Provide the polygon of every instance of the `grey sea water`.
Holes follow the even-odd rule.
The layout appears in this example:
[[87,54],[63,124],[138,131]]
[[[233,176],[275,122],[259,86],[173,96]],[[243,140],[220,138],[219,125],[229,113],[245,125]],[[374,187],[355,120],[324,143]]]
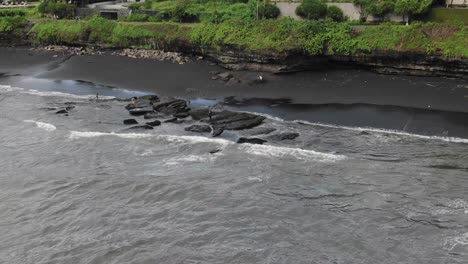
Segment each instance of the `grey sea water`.
[[[301,137],[289,142],[270,142],[265,145],[235,144],[235,139],[250,132],[227,132],[218,138],[183,131],[186,124],[166,124],[151,131],[126,131],[121,120],[128,118],[124,102],[102,100],[97,102],[90,96],[48,91],[37,91],[0,85],[0,263],[18,264],[33,263],[336,263],[468,263],[468,139],[440,134],[415,133],[357,126],[291,121],[271,117],[261,126],[276,128],[278,132],[299,132]],[[54,109],[74,105],[68,116],[54,114]]]

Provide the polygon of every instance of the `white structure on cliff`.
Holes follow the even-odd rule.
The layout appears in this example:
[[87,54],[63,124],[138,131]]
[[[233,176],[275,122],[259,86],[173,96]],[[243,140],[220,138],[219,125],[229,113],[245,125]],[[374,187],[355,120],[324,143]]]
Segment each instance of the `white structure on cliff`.
[[446,3],[447,7],[468,7],[468,0],[446,0]]

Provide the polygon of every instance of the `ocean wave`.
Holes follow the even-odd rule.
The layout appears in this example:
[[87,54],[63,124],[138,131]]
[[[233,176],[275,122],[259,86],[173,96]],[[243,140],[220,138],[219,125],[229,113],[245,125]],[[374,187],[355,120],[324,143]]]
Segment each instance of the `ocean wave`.
[[385,129],[372,128],[368,127],[354,127],[334,125],[329,124],[317,123],[309,122],[301,120],[295,120],[291,122],[297,123],[301,123],[309,125],[316,126],[331,128],[342,129],[346,130],[371,132],[389,134],[425,139],[430,140],[439,140],[447,142],[459,143],[463,143],[468,144],[468,139],[453,137],[431,136],[422,135],[418,134],[414,134],[402,131]]
[[292,148],[275,146],[263,145],[245,144],[241,146],[250,154],[263,156],[274,157],[293,156],[299,159],[304,160],[315,160],[327,162],[334,162],[346,159],[347,156],[328,153],[316,152],[318,151],[296,148]]
[[182,164],[190,162],[197,163],[199,163],[211,161],[217,157],[216,155],[185,155],[187,156],[180,157],[176,157],[168,159],[165,164],[171,166]]
[[199,143],[215,143],[221,145],[226,146],[233,143],[234,142],[223,139],[215,138],[211,138],[200,136],[186,136],[166,135],[159,135],[156,137],[162,138],[170,142],[175,142],[190,143],[194,144]]
[[72,139],[87,138],[91,138],[107,136],[113,136],[122,138],[127,139],[135,139],[152,137],[155,136],[151,134],[137,133],[125,133],[105,132],[86,132],[74,131],[70,131],[70,135],[69,138]]
[[[53,91],[40,91],[32,89],[26,89],[9,85],[0,85],[0,91],[8,92],[12,92],[14,91],[26,94],[38,96],[42,96],[47,97],[45,96],[61,97],[79,99],[95,99],[96,95],[79,95],[61,92]],[[98,99],[115,99],[115,97],[111,96],[104,96],[100,95]]]
[[160,135],[145,133],[126,133],[104,132],[94,132],[88,131],[84,132],[76,131],[71,131],[69,137],[70,139],[89,138],[108,136],[113,136],[122,138],[127,139],[152,138],[168,141],[168,142],[183,143],[197,144],[198,143],[214,143],[219,145],[226,146],[234,142],[222,139],[211,138],[200,136],[188,136],[166,135]]
[[56,130],[56,126],[55,126],[51,124],[37,121],[31,120],[24,120],[24,122],[28,123],[32,123],[36,124],[37,127],[50,132]]

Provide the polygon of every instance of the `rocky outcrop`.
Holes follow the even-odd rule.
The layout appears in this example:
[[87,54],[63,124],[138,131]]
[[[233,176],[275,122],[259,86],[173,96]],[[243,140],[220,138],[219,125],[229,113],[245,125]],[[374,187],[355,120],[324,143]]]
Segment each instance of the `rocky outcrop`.
[[212,131],[211,127],[207,125],[193,125],[189,127],[187,127],[186,126],[185,131],[201,133],[207,133]]
[[123,121],[124,125],[134,125],[139,123],[134,119],[127,119]]
[[300,136],[300,134],[299,133],[291,132],[285,132],[278,134],[267,137],[270,139],[279,141],[288,140],[292,140]]
[[261,145],[267,142],[268,141],[258,138],[244,138],[242,137],[237,140],[238,145],[239,144],[246,144],[244,143],[253,144],[259,144]]

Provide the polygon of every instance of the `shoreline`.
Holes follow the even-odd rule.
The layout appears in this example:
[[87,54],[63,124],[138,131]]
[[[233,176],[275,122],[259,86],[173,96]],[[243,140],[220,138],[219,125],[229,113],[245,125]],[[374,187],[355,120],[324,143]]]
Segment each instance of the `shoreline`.
[[[60,52],[31,50],[27,48],[0,48],[0,73],[3,73],[3,80],[7,84],[28,86],[31,88],[51,85],[46,82],[42,84],[36,80],[51,80],[62,81],[73,80],[124,89],[158,94],[162,96],[173,96],[194,99],[202,98],[220,100],[231,97],[237,100],[242,100],[256,98],[260,99],[288,101],[288,104],[300,105],[339,104],[346,105],[360,103],[374,105],[398,106],[422,109],[461,112],[468,112],[467,100],[465,96],[468,92],[468,88],[462,79],[451,79],[436,77],[416,77],[378,74],[348,66],[336,68],[277,75],[266,72],[236,71],[228,71],[209,61],[192,58],[189,62],[181,64],[170,61],[161,61],[149,59],[137,59],[106,54],[96,55],[70,56]],[[217,73],[225,73],[233,76],[226,81],[219,80]],[[263,76],[265,82],[255,83],[259,75]]]
[[[192,59],[185,63],[180,64],[172,60],[161,61],[150,59],[138,59],[107,54],[71,56],[55,51],[41,51],[15,48],[5,49],[0,47],[0,85],[7,85],[45,92],[62,92],[81,95],[92,95],[98,93],[104,96],[116,96],[124,98],[154,94],[161,97],[173,97],[186,100],[195,106],[212,106],[220,104],[228,110],[263,114],[288,121],[301,120],[308,122],[355,127],[367,127],[403,131],[411,133],[444,136],[457,135],[468,138],[466,134],[468,107],[467,100],[468,88],[462,79],[451,79],[436,77],[424,77],[383,75],[349,67],[277,75],[273,74],[243,71],[228,71],[208,61]],[[256,81],[260,73],[265,81],[260,83]]]

